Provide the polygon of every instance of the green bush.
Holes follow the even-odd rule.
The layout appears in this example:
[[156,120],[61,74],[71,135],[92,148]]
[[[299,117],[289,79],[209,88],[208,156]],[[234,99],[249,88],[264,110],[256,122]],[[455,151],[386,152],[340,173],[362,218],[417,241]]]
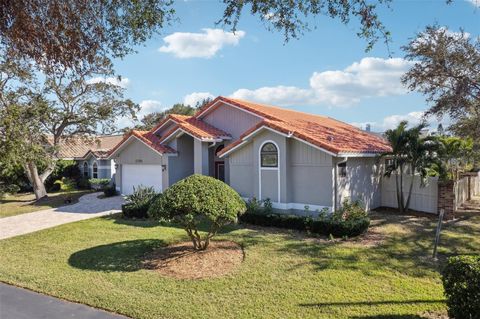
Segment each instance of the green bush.
[[116,189],[116,185],[115,184],[111,184],[113,185],[107,187],[103,190],[105,198],[106,197],[112,197],[117,195],[118,193]]
[[126,196],[126,203],[122,207],[122,215],[127,218],[149,218],[148,211],[153,201],[158,195],[155,191],[153,187],[146,187],[141,185],[136,188],[133,188],[133,194]]
[[449,258],[447,264],[442,273],[442,279],[447,299],[448,314],[451,318],[464,319],[462,318],[475,319],[480,319],[480,255],[474,256],[457,256]]
[[[269,213],[265,213],[265,209],[258,205],[258,200],[254,199],[246,203],[249,208],[246,214],[240,217],[241,222],[257,225],[309,231],[316,234],[320,234],[328,236],[332,235],[336,237],[354,237],[360,235],[366,231],[370,224],[370,219],[364,209],[359,202],[352,203],[345,201],[341,209],[328,215],[328,210],[324,209],[318,213],[318,217],[314,218],[307,216],[292,215]],[[307,213],[310,210],[306,209]]]
[[72,191],[76,189],[76,184],[74,180],[70,178],[64,177],[61,178],[61,179],[54,182],[54,185],[56,185],[56,189],[59,190],[66,192],[68,192]]
[[89,182],[89,179],[85,177],[81,177],[77,182],[77,187],[80,189],[91,189],[91,186]]
[[0,198],[2,198],[7,194],[15,194],[19,192],[20,191],[20,187],[19,186],[15,184],[5,185],[0,183]]
[[[237,192],[229,186],[221,181],[211,177],[195,174],[181,180],[168,188],[164,192],[152,205],[149,210],[149,215],[161,220],[169,220],[178,224],[185,229],[192,242],[195,249],[202,250],[207,248],[212,237],[225,225],[236,221],[238,216],[244,213],[246,209],[245,203]],[[201,224],[208,226],[208,233],[204,236],[200,235],[198,229]]]
[[52,191],[56,191],[60,190],[58,184],[56,181],[60,180],[64,177],[73,180],[76,184],[80,180],[82,176],[77,163],[73,160],[58,160],[55,164],[55,168],[51,175],[47,178],[45,182],[45,186],[48,190]]
[[96,190],[102,190],[107,187],[108,187],[111,181],[111,179],[107,178],[92,178],[88,180],[91,187]]

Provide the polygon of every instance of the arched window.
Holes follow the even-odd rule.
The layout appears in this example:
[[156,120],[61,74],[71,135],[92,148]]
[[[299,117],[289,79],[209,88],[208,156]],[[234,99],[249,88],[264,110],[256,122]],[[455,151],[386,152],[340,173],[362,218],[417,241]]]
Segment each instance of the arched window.
[[92,172],[93,170],[93,176],[91,177],[95,178],[98,178],[98,167],[96,162],[94,162],[92,168],[93,166]]
[[263,145],[261,149],[260,156],[261,163],[261,167],[278,167],[278,152],[277,148],[273,143],[269,142]]
[[88,169],[88,165],[87,162],[84,162],[83,167],[83,173],[84,177],[88,177],[89,175]]

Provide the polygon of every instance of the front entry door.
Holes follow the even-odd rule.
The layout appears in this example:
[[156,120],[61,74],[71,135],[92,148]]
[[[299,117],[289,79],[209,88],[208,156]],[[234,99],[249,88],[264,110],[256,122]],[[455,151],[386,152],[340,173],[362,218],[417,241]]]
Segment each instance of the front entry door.
[[219,161],[215,162],[215,178],[216,178],[224,182],[225,182],[225,165],[223,161]]

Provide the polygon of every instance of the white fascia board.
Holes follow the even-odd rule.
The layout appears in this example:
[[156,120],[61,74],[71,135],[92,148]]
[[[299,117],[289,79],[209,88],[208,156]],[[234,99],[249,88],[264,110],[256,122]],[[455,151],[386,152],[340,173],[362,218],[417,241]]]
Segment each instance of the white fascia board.
[[370,157],[370,158],[379,156],[382,154],[380,153],[355,153],[343,152],[338,154],[339,157],[343,157],[347,158],[352,157]]

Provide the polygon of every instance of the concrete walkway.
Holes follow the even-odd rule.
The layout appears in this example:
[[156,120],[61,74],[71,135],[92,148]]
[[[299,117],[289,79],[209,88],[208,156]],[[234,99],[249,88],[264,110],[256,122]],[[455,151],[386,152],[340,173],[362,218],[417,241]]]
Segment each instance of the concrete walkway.
[[0,319],[63,319],[67,318],[90,319],[126,319],[126,317],[110,313],[84,305],[66,301],[56,298],[40,294],[24,289],[0,283]]
[[13,237],[64,224],[81,220],[88,219],[115,213],[121,211],[121,205],[124,201],[122,196],[118,196],[100,199],[96,197],[104,193],[98,192],[85,195],[79,198],[79,202],[71,205],[55,208],[3,218],[0,219],[0,239]]

